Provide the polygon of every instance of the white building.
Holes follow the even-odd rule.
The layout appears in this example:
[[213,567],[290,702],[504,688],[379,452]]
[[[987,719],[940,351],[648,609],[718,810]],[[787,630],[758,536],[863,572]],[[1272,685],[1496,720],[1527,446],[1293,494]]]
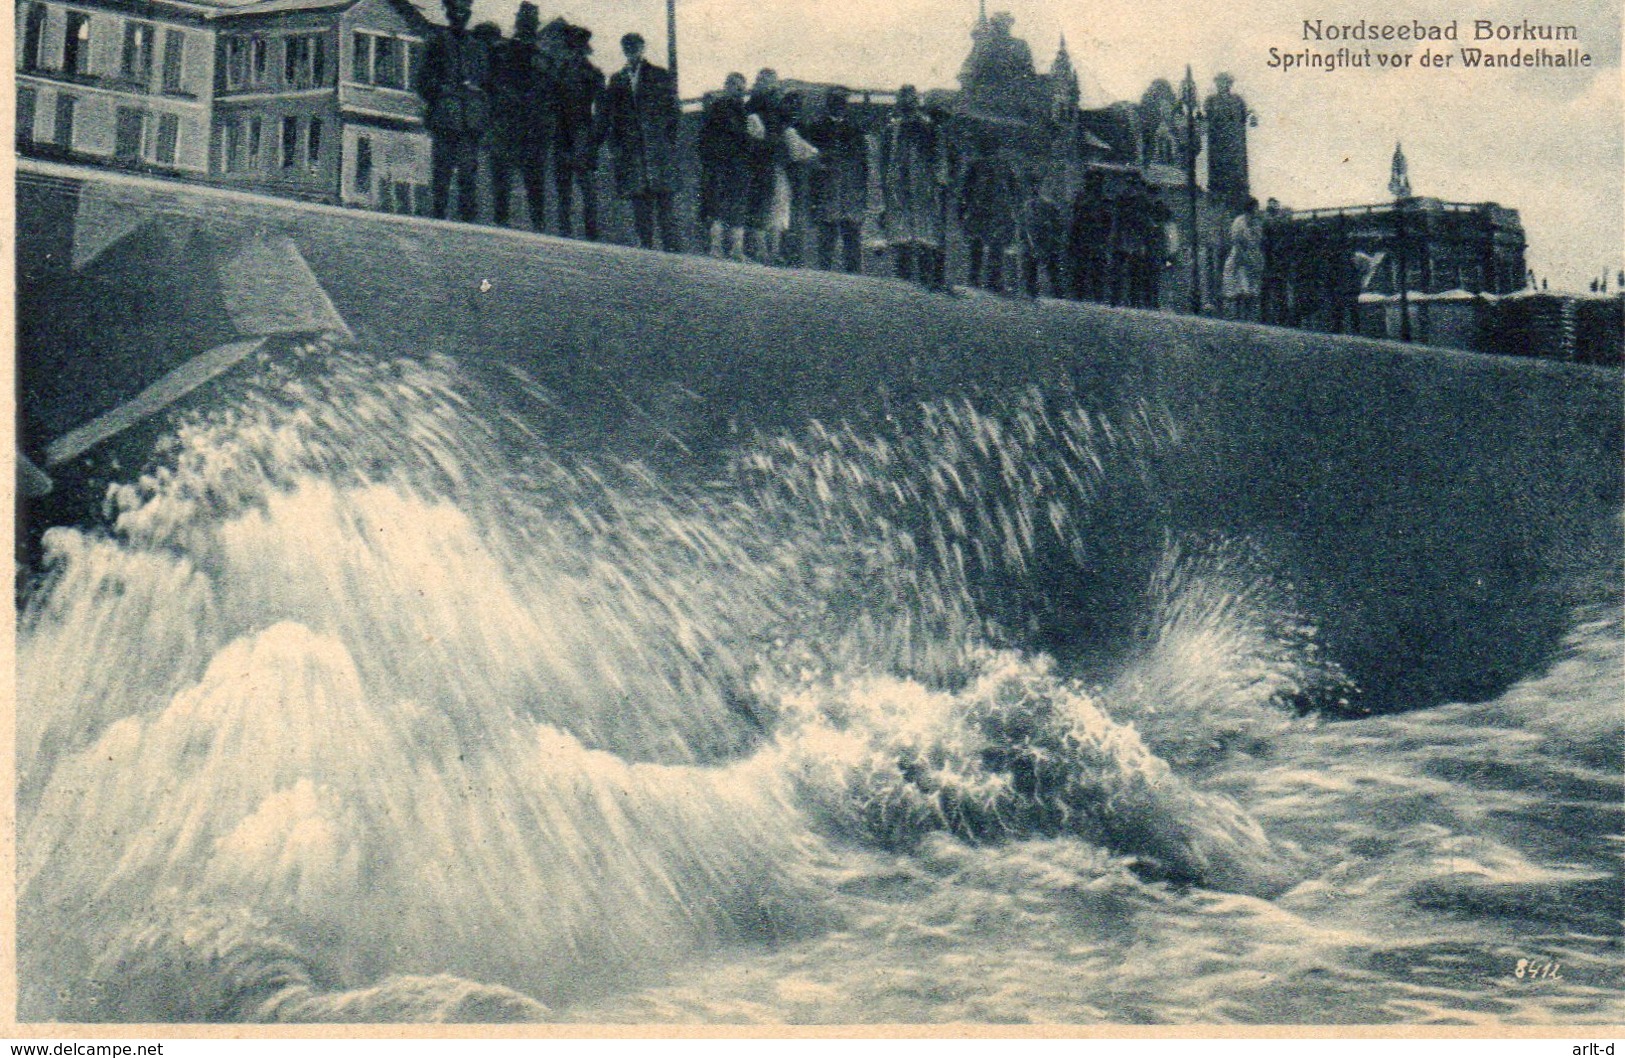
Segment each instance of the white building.
[[210,23],[211,7],[179,0],[144,0],[139,4],[110,0],[64,3],[57,0],[23,0],[17,6],[17,140],[24,151],[105,164],[155,168],[189,176],[209,175],[210,116],[215,80],[215,33]]
[[233,5],[224,0],[21,0],[17,8],[17,142],[21,152],[94,164],[158,171],[235,187],[399,212],[425,212],[431,148],[412,81],[432,25],[409,0],[257,0]]
[[412,87],[432,27],[408,0],[263,0],[220,12],[212,19],[220,38],[214,112],[216,177],[221,183],[396,212],[425,212],[430,170],[430,143],[423,125],[421,102]]

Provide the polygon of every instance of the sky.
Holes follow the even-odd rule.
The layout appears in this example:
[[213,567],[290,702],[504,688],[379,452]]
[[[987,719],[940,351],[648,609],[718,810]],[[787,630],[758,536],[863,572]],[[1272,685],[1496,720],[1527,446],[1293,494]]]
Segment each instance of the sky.
[[[1259,119],[1249,139],[1254,193],[1299,209],[1384,201],[1394,145],[1404,143],[1414,193],[1463,202],[1495,201],[1520,211],[1529,242],[1529,265],[1555,289],[1585,290],[1591,278],[1625,268],[1625,134],[1620,63],[1622,0],[1150,0],[988,0],[989,12],[1010,11],[1016,35],[1028,40],[1042,70],[1047,70],[1063,32],[1080,75],[1086,107],[1139,97],[1154,77],[1177,82],[1189,62],[1205,95],[1218,71],[1229,72]],[[688,98],[720,85],[726,73],[772,66],[785,76],[871,88],[954,87],[976,17],[976,0],[677,0],[681,91]],[[1458,23],[1461,37],[1471,37],[1474,21],[1573,25],[1579,30],[1577,43],[1532,42],[1522,46],[1589,52],[1590,69],[1462,70],[1459,56],[1444,70],[1419,65],[1426,44],[1377,44],[1376,51],[1413,51],[1409,65],[1399,69],[1282,71],[1268,67],[1269,50],[1331,49],[1340,45],[1303,41],[1303,20]],[[644,33],[656,62],[665,56],[665,4],[660,0],[539,0],[544,20],[558,14],[594,29],[595,61],[609,72],[620,65],[618,38],[630,29]],[[476,0],[476,16],[510,27],[517,0]],[[1451,53],[1474,42],[1464,39],[1430,46]],[[1486,45],[1508,51],[1518,43]]]

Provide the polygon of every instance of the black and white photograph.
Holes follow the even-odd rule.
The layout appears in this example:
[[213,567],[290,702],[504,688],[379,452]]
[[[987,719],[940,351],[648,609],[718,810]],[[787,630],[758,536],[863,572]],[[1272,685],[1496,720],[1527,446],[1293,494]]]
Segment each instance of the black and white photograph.
[[1126,1035],[1145,1031],[1619,1036],[1625,1021],[1625,137],[1618,0],[243,0],[15,0],[13,32],[14,557],[11,1038],[207,1031],[250,1040],[298,1025],[407,1039],[430,1024],[507,1035]]

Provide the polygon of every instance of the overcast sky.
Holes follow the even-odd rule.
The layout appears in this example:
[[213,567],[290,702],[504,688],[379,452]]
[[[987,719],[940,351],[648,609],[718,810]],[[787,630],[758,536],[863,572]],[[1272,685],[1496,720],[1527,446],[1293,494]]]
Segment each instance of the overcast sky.
[[[1621,0],[992,0],[988,11],[1008,10],[1045,71],[1064,32],[1082,81],[1086,106],[1137,98],[1156,76],[1176,82],[1189,61],[1206,95],[1215,72],[1230,71],[1259,118],[1250,135],[1252,184],[1260,199],[1273,195],[1296,209],[1382,201],[1395,141],[1403,141],[1415,193],[1459,201],[1493,200],[1520,210],[1528,236],[1530,265],[1556,288],[1584,289],[1590,278],[1625,267],[1625,118],[1621,112]],[[954,87],[976,16],[976,0],[678,0],[682,92],[686,98],[720,85],[726,72],[772,66],[785,76],[871,87]],[[1470,37],[1475,19],[1577,26],[1579,43],[1527,45],[1590,52],[1591,69],[1473,71],[1420,68],[1417,57],[1403,70],[1278,71],[1268,68],[1269,49],[1336,48],[1301,40],[1304,19],[1459,22],[1462,36]],[[559,14],[594,29],[595,60],[609,72],[620,65],[618,37],[634,28],[649,38],[651,58],[664,62],[664,0],[540,0],[544,19]],[[510,27],[517,0],[477,0],[476,15]]]

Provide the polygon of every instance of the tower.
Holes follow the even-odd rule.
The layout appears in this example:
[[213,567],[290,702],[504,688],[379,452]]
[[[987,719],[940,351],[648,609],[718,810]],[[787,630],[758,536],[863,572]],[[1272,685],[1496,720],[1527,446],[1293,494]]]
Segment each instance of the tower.
[[1051,90],[1052,114],[1056,119],[1063,119],[1077,111],[1081,101],[1081,91],[1077,74],[1069,55],[1064,34],[1060,38],[1058,50],[1049,73],[1049,85]]
[[1031,51],[1026,42],[1011,33],[1015,19],[1007,12],[996,12],[972,31],[973,45],[959,75],[965,109],[970,112],[1024,120],[1041,120],[1052,111],[1045,82],[1037,73]]
[[1411,187],[1408,175],[1408,163],[1403,153],[1401,145],[1397,141],[1391,164],[1391,173],[1388,188],[1390,194],[1397,199],[1403,199],[1411,197]]
[[1215,76],[1216,92],[1207,98],[1205,105],[1208,127],[1208,191],[1231,214],[1242,213],[1250,196],[1247,129],[1253,119],[1242,97],[1232,92],[1233,78],[1225,72]]

